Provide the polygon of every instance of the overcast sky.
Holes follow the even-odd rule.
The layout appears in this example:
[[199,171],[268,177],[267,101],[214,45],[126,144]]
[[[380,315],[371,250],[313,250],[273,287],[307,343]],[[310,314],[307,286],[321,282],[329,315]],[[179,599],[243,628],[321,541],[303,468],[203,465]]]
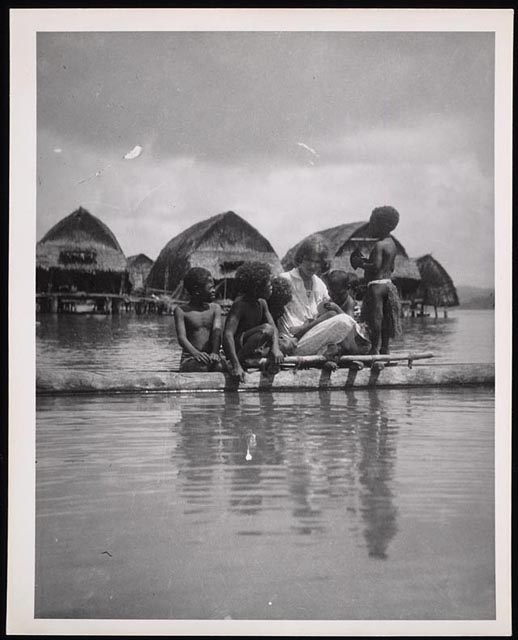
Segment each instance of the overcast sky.
[[[402,216],[395,234],[413,258],[431,252],[446,267],[456,284],[493,286],[493,195],[494,39],[491,33],[261,33],[39,33],[38,38],[38,240],[53,225],[81,205],[110,226],[127,256],[143,252],[153,259],[173,236],[197,221],[229,209],[244,217],[269,239],[280,257],[306,234],[345,222],[367,220],[373,207],[391,203]],[[138,144],[143,152],[131,161],[122,158]]]

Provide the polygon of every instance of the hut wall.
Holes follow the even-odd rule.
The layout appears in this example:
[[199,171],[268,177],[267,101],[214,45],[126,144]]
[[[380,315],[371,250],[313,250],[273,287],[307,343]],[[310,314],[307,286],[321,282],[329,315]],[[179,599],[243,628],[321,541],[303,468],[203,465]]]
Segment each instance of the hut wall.
[[126,272],[116,272],[104,271],[92,272],[68,269],[45,269],[37,268],[36,273],[36,292],[41,293],[74,292],[97,293],[111,293],[113,294],[126,293],[128,289],[128,278]]
[[216,280],[227,278],[233,278],[237,269],[245,262],[252,261],[264,262],[270,265],[272,272],[276,275],[282,272],[282,268],[279,258],[273,253],[253,250],[246,247],[237,247],[233,245],[222,246],[215,251],[211,246],[202,244],[189,256],[189,263],[190,267],[198,266],[209,270]]

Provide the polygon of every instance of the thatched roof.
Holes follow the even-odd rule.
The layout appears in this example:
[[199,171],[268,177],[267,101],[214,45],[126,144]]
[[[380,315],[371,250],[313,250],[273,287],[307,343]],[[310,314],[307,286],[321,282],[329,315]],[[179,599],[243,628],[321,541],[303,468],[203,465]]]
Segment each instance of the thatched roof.
[[151,270],[147,280],[147,287],[175,292],[181,284],[188,269],[192,267],[203,267],[210,271],[215,280],[233,277],[237,268],[245,261],[260,261],[268,263],[276,274],[282,271],[281,263],[270,242],[251,225],[231,210],[214,216],[193,225],[169,241],[161,251]]
[[136,268],[140,268],[149,266],[150,268],[154,261],[150,259],[147,255],[141,253],[136,255],[130,256],[127,259],[127,263],[128,269]]
[[444,307],[459,306],[459,301],[456,289],[450,276],[438,261],[431,254],[427,254],[416,259],[416,263],[419,269],[421,276],[421,282],[416,293],[416,297],[421,298],[424,304],[439,307]]
[[90,272],[105,271],[124,272],[126,268],[126,259],[122,250],[112,231],[100,220],[81,207],[54,225],[37,244],[36,251],[36,262],[37,268],[44,269],[58,268],[64,270],[76,270]]
[[[330,250],[331,269],[341,269],[347,272],[355,272],[351,266],[349,260],[351,252],[358,246],[366,254],[370,249],[370,244],[353,242],[354,237],[362,238],[368,236],[368,222],[362,221],[360,222],[348,223],[340,225],[311,234],[298,243],[288,251],[282,261],[283,267],[288,270],[294,267],[294,256],[299,246],[305,239],[317,236],[323,237]],[[421,277],[415,261],[409,259],[404,246],[392,235],[398,251],[395,264],[394,279],[418,282]]]
[[142,253],[127,257],[127,266],[131,283],[135,289],[139,289],[144,288],[149,273],[154,262],[149,257]]

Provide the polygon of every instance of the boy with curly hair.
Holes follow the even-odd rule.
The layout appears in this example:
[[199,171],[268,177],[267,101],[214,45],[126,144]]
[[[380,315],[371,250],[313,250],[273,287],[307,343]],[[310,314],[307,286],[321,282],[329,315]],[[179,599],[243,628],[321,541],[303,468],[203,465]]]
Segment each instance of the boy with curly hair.
[[[360,268],[364,270],[367,287],[362,306],[362,319],[366,321],[370,332],[372,346],[370,354],[389,354],[389,340],[400,333],[401,306],[397,290],[391,279],[394,270],[397,251],[395,241],[390,234],[395,228],[399,221],[399,212],[392,206],[382,206],[374,209],[371,214],[369,222],[369,233],[376,241],[368,258],[364,257],[358,249],[352,252],[350,259],[351,264],[355,269]],[[382,363],[377,363],[379,368],[383,368]]]
[[282,362],[283,355],[279,347],[278,332],[267,305],[266,301],[272,293],[272,276],[270,266],[261,262],[247,262],[238,268],[235,278],[239,295],[233,303],[226,320],[223,336],[223,345],[232,372],[241,382],[245,382],[245,373],[242,366],[244,360],[251,357],[264,355],[269,352],[276,364]]
[[189,270],[184,278],[184,287],[190,295],[190,300],[187,304],[175,307],[174,316],[178,341],[182,349],[180,371],[193,372],[222,371],[224,367],[219,354],[222,330],[221,309],[217,303],[213,302],[215,298],[215,292],[214,281],[209,271],[199,267],[194,267]]

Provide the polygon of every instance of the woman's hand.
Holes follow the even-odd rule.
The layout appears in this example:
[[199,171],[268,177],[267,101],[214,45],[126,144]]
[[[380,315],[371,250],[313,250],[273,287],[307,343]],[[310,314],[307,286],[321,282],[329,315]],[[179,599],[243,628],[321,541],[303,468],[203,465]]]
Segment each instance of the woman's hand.
[[340,306],[333,302],[329,301],[324,303],[324,309],[327,311],[334,311],[339,314],[340,314],[344,311],[340,308]]
[[272,357],[275,364],[280,364],[284,360],[284,356],[281,350],[277,348],[272,347],[271,352]]

